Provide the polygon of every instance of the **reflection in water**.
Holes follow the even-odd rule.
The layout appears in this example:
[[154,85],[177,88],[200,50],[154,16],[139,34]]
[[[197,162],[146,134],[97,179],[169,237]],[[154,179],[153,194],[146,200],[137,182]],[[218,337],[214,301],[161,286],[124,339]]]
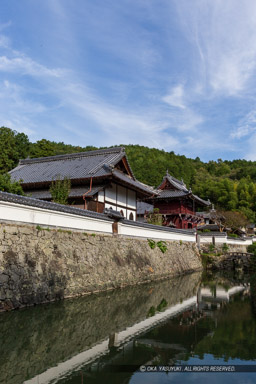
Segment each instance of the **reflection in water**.
[[[0,383],[16,384],[24,382],[28,384],[59,383],[101,383],[104,376],[104,383],[136,383],[142,373],[133,373],[139,365],[153,364],[166,365],[189,362],[196,357],[200,359],[200,364],[209,364],[205,357],[227,361],[232,358],[250,361],[256,358],[256,322],[251,310],[249,283],[243,278],[239,282],[222,277],[205,280],[200,285],[201,275],[197,273],[170,280],[77,299],[4,314],[0,316],[0,364],[1,374]],[[114,368],[122,365],[128,365],[127,372],[113,372]]]

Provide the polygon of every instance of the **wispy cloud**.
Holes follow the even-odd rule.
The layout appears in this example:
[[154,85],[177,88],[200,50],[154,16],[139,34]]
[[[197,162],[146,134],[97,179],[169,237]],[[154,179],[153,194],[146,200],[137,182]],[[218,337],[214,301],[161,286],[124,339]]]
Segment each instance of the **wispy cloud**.
[[238,122],[238,127],[235,128],[231,133],[231,138],[235,138],[240,139],[253,133],[256,131],[256,111],[255,109],[251,111],[248,114]]
[[[195,0],[190,8],[186,0],[162,1],[162,7],[157,7],[154,1],[123,0],[122,4],[113,0],[105,3],[99,0],[86,3],[80,0],[75,8],[68,0],[46,0],[40,6],[40,17],[32,1],[28,8],[35,17],[25,23],[18,11],[9,18],[12,22],[3,27],[0,37],[0,69],[2,80],[0,92],[0,113],[3,121],[14,124],[10,127],[16,129],[23,124],[36,139],[43,137],[84,145],[104,145],[136,143],[160,148],[203,158],[234,156],[235,151],[243,156],[246,151],[242,145],[237,146],[238,139],[242,142],[254,134],[254,109],[256,56],[256,2],[248,0],[243,5],[237,0]],[[16,39],[13,30],[25,31],[22,39]],[[34,39],[33,30],[38,32]],[[20,26],[16,30],[17,20]]]
[[249,85],[249,80],[253,76],[256,66],[256,47],[255,43],[256,35],[256,3],[252,0],[247,0],[245,3],[238,0],[227,0],[224,2],[221,0],[195,0],[192,7],[187,7],[187,1],[179,0],[177,5],[183,24],[183,28],[189,41],[197,47],[200,63],[198,70],[201,71],[201,80],[205,82],[206,87],[211,87],[213,91],[223,93],[227,95],[239,95],[240,92],[246,90]]
[[254,130],[254,134],[250,137],[250,139],[246,141],[246,152],[245,159],[253,161],[256,161],[256,150],[255,152],[256,144],[256,134]]
[[184,94],[184,89],[183,85],[179,84],[170,90],[170,93],[164,96],[162,100],[171,106],[176,107],[183,109],[185,109]]
[[59,68],[55,69],[51,69],[38,63],[27,57],[22,55],[23,56],[13,58],[9,58],[5,56],[0,56],[0,71],[7,72],[11,72],[29,75],[38,77],[43,76],[61,77],[64,73],[64,70]]

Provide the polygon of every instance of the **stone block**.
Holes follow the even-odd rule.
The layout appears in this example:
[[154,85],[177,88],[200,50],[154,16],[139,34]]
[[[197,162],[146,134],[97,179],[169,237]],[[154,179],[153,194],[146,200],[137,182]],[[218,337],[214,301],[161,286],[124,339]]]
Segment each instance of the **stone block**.
[[6,274],[2,273],[0,273],[0,285],[6,284],[8,282],[9,278],[10,277]]
[[4,232],[6,235],[9,234],[17,235],[18,233],[18,227],[16,226],[5,226],[4,231]]
[[30,235],[32,236],[34,231],[33,230],[32,226],[30,229],[30,227],[20,226],[19,229],[19,233],[22,234],[26,235]]

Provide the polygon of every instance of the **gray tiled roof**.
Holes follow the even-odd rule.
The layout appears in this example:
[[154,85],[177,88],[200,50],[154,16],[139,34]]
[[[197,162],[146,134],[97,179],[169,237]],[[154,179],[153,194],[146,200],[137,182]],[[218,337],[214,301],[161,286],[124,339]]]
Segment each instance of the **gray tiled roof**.
[[214,232],[207,232],[198,234],[201,236],[199,237],[207,237],[211,236],[218,237],[226,237],[227,235],[227,233],[225,232],[216,232],[212,231]]
[[28,206],[46,209],[56,211],[68,213],[83,216],[101,219],[111,221],[106,215],[87,210],[82,209],[68,206],[36,199],[29,197],[22,196],[9,193],[0,191],[0,201],[4,201],[23,205]]
[[149,194],[149,195],[153,195],[155,191],[155,195],[157,193],[153,188],[142,183],[135,179],[135,180],[133,179],[129,176],[119,171],[115,170],[113,172],[114,179],[115,178],[132,186]]
[[[169,176],[168,170],[166,174],[163,178],[163,180],[161,184],[160,185],[162,184],[164,180],[168,180],[169,183],[175,188],[182,191],[187,192],[188,192],[188,190],[183,180],[179,180],[174,177],[170,175]],[[160,187],[159,185],[158,189]]]
[[174,198],[185,197],[187,196],[192,198],[196,200],[199,203],[203,205],[210,205],[210,202],[204,200],[195,195],[190,191],[184,192],[186,191],[178,190],[171,190],[165,189],[163,190],[158,190],[159,195],[153,198],[156,199]]
[[183,181],[181,181],[177,179],[172,176],[168,175],[167,177],[166,175],[167,180],[173,185],[180,190],[187,192],[188,192],[188,188],[187,190],[186,186]]
[[191,235],[195,234],[195,229],[182,229],[172,228],[165,226],[159,226],[151,224],[139,222],[137,220],[136,222],[125,219],[124,218],[123,223],[129,225],[136,227],[143,227],[167,232],[180,233],[184,234]]
[[211,205],[211,203],[208,199],[208,201],[202,199],[196,195],[192,194],[195,199],[199,202],[200,202],[204,205],[209,206]]
[[[32,190],[26,191],[26,195],[29,197],[40,199],[52,199],[51,193],[50,193],[49,189],[47,190]],[[80,197],[85,193],[89,191],[89,184],[88,186],[78,187],[73,187],[70,191],[69,196],[70,198],[75,197]],[[93,187],[89,193],[87,193],[87,196],[93,196],[101,190],[103,190],[104,186],[96,186],[98,187]]]
[[[129,164],[123,147],[116,147],[108,149],[84,152],[74,154],[62,155],[41,158],[21,160],[18,166],[10,172],[11,178],[17,181],[22,180],[21,184],[28,187],[38,183],[48,183],[60,176],[62,178],[67,177],[72,180],[85,179],[88,184],[90,178],[112,177],[127,184],[133,188],[149,195],[153,194],[153,188],[137,181],[134,176],[130,168],[132,177],[113,168],[118,164],[121,159],[125,157],[128,164]],[[88,190],[88,188],[80,188],[72,187],[70,197],[80,196]],[[34,197],[41,198],[50,198],[49,192],[43,191],[33,192],[32,189],[28,192]],[[95,189],[95,193],[99,191]]]
[[72,180],[77,179],[88,179],[92,177],[101,177],[111,174],[112,166],[116,165],[123,157],[126,157],[125,152],[123,147],[118,147],[102,150],[83,152],[74,154],[53,156],[49,157],[31,159],[21,160],[18,166],[10,172],[11,178],[17,181],[22,180],[22,184],[30,184],[46,182],[50,182],[55,179],[60,175],[63,177],[67,177]]
[[156,198],[162,199],[163,198],[167,198],[171,197],[172,198],[181,197],[189,195],[189,194],[190,193],[179,190],[171,190],[166,189],[162,190],[158,190],[159,194]]
[[166,174],[167,175],[165,175],[161,184],[166,180],[175,188],[173,189],[159,189],[160,185],[157,190],[158,194],[159,195],[154,198],[158,199],[171,198],[177,198],[182,197],[189,196],[194,199],[199,203],[206,206],[210,205],[210,202],[202,199],[196,195],[192,193],[191,189],[187,189],[187,188],[183,180],[179,180],[170,175],[169,176],[168,170]]
[[151,204],[145,202],[139,201],[137,203],[137,215],[145,214],[146,210],[148,212],[153,212],[154,206]]

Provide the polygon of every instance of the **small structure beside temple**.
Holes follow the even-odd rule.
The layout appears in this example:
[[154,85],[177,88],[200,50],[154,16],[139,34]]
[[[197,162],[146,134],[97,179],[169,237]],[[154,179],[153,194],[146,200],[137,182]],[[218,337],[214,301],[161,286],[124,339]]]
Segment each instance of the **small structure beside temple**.
[[68,199],[68,204],[80,208],[101,213],[106,209],[120,212],[124,218],[135,221],[137,218],[137,199],[141,200],[151,196],[154,192],[153,188],[139,182],[135,177],[129,164],[124,147],[114,147],[100,150],[69,154],[40,158],[20,160],[19,165],[14,169],[10,173],[12,180],[21,181],[21,185],[27,196],[51,202],[52,198],[50,191],[51,182],[59,178],[68,178],[71,182],[71,187]]
[[196,215],[198,208],[210,206],[210,201],[206,201],[193,194],[191,189],[187,188],[184,182],[177,179],[170,175],[167,170],[167,172],[157,190],[157,195],[147,199],[146,201],[153,204],[155,210],[157,209],[159,214],[161,214],[163,218],[163,225],[175,227],[181,229],[193,229],[203,222],[203,216]]

